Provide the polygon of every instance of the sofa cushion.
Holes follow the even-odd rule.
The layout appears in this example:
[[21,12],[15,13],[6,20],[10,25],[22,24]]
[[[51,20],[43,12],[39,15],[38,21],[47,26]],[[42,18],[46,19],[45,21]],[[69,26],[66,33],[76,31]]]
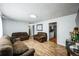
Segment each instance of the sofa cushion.
[[18,38],[11,39],[12,44],[13,44],[17,41],[18,41],[22,40],[18,37]]
[[[10,40],[4,37],[1,37],[0,40],[0,55],[6,56],[9,55],[13,55],[13,48],[11,43]],[[7,53],[8,52],[10,53]]]
[[23,56],[33,56],[35,51],[35,49],[34,48],[30,48],[29,50],[22,54],[20,55]]
[[12,44],[12,40],[10,36],[8,35],[7,35],[2,36],[6,39],[8,39]]
[[8,45],[12,46],[12,44],[10,40],[4,37],[1,37],[0,40],[0,46]]
[[4,38],[10,40],[11,37],[7,35],[3,36]]
[[14,55],[19,55],[25,52],[26,51],[28,51],[28,47],[21,41],[16,41],[13,45],[13,51]]
[[13,54],[13,50],[12,46],[8,45],[5,45],[1,47],[0,45],[0,56],[12,56]]

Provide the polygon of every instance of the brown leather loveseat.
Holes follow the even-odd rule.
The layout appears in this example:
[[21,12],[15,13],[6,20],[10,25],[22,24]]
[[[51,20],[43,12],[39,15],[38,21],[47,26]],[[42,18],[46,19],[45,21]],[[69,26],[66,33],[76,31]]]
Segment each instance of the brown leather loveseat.
[[47,33],[43,32],[39,32],[35,35],[34,36],[34,40],[36,40],[40,42],[44,42],[47,41]]
[[13,43],[14,42],[18,40],[22,41],[30,39],[29,38],[29,36],[27,32],[14,32],[16,33],[12,33],[11,39]]

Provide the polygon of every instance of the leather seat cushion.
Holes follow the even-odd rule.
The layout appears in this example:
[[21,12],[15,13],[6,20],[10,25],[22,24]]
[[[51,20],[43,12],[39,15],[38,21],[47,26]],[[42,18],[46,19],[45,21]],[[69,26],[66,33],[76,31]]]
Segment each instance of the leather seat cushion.
[[29,48],[26,46],[28,45],[26,45],[21,41],[16,41],[13,45],[13,50],[14,54],[13,52],[14,55],[19,55],[25,52],[26,50],[27,52]]

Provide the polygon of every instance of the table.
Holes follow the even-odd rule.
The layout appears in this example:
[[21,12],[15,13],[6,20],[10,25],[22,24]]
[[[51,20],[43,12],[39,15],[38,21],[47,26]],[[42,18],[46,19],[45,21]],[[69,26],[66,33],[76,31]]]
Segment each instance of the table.
[[79,56],[79,53],[76,52],[70,47],[75,45],[74,42],[66,40],[66,44],[67,54],[68,56],[72,55],[73,56]]

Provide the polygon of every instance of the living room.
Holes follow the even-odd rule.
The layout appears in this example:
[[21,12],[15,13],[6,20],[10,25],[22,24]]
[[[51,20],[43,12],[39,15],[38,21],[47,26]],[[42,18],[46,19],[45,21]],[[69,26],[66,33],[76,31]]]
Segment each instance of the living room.
[[[22,56],[30,56],[28,55],[35,56],[65,56],[69,55],[66,53],[68,53],[65,47],[66,47],[66,40],[69,39],[69,40],[71,39],[70,32],[74,32],[73,31],[74,28],[79,26],[79,19],[78,21],[79,15],[79,10],[78,12],[79,7],[79,3],[61,3],[63,4],[59,3],[9,3],[11,4],[7,3],[0,3],[0,35],[1,39],[0,40],[0,44],[1,46],[5,45],[5,42],[7,46],[8,44],[5,38],[1,38],[4,36],[5,37],[9,36],[10,37],[9,39],[13,42],[9,43],[11,42],[8,43],[11,44],[8,48],[10,48],[10,50],[8,50],[5,46],[0,48],[1,51],[1,48],[3,52],[0,53],[0,55],[4,55],[5,56],[7,52],[7,51],[12,53],[8,53],[7,55]],[[24,48],[26,47],[26,44],[28,48]],[[54,25],[53,23],[55,23],[55,27]],[[3,48],[5,48],[5,52],[4,50]],[[12,44],[13,46],[13,47],[11,46]],[[16,53],[21,53],[19,54]],[[26,51],[27,49],[27,53]]]

